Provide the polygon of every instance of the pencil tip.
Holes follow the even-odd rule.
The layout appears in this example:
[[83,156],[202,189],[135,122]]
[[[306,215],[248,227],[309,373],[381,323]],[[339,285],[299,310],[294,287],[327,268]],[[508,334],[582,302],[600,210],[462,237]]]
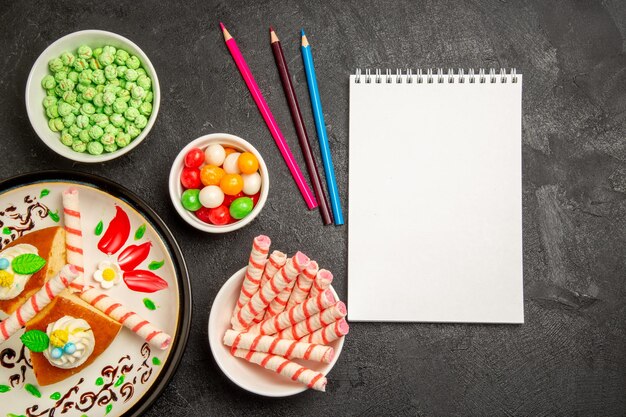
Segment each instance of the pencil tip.
[[269,32],[275,32],[274,28],[272,27],[274,26],[270,26],[269,30],[271,31]]
[[301,36],[304,37],[306,36],[304,29],[301,29]]
[[226,29],[223,23],[221,22],[219,22],[220,29],[223,31]]

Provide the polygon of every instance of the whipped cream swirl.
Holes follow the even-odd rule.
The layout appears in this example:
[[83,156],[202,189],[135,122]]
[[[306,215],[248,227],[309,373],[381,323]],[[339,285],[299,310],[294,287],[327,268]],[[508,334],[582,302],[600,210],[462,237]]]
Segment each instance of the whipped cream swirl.
[[18,274],[13,271],[11,264],[15,257],[25,254],[33,254],[38,255],[38,249],[32,245],[26,244],[19,244],[6,249],[0,253],[0,258],[5,258],[9,263],[8,269],[3,270],[3,276],[6,272],[6,277],[10,277],[11,282],[9,281],[5,281],[5,276],[0,283],[0,300],[8,300],[16,297],[23,292],[26,284],[33,274]]
[[95,337],[89,325],[84,319],[80,319],[69,316],[65,316],[47,325],[47,334],[50,340],[49,347],[42,353],[52,365],[64,369],[69,369],[77,367],[83,364],[93,352],[95,344]]

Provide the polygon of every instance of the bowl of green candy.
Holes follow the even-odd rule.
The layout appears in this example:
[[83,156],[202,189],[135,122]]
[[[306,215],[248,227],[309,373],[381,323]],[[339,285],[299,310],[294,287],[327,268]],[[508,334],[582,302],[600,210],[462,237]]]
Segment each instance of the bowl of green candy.
[[56,153],[78,162],[91,163],[102,162],[119,157],[138,146],[149,133],[157,117],[160,101],[160,90],[157,75],[152,64],[146,55],[136,44],[124,37],[110,32],[98,30],[84,30],[64,36],[45,49],[32,67],[26,86],[26,108],[32,126],[42,141]]

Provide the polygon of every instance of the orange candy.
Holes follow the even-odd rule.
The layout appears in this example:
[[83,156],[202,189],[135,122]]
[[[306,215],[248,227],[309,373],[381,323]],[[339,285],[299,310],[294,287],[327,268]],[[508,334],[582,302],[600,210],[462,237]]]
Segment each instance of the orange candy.
[[200,175],[201,180],[202,184],[206,186],[213,185],[219,185],[222,179],[226,172],[220,167],[213,165],[204,165],[201,170]]
[[259,164],[258,160],[255,155],[249,152],[242,152],[238,159],[238,166],[241,172],[245,174],[252,174],[256,172],[259,168]]
[[227,156],[232,153],[237,152],[239,152],[236,149],[228,147],[226,147],[224,148],[225,152],[226,157]]
[[224,193],[224,194],[233,196],[241,192],[243,188],[243,178],[238,174],[225,174],[222,178],[220,182],[220,187]]

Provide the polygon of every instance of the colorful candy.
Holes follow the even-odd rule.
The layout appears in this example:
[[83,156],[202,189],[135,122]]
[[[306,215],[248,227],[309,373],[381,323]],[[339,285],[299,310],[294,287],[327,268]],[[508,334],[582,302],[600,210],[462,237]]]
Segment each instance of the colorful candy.
[[241,219],[248,215],[252,211],[253,207],[253,202],[251,198],[247,197],[240,197],[233,201],[230,207],[230,214],[233,218],[237,219]]
[[[216,225],[224,225],[235,222],[249,215],[258,202],[262,185],[262,179],[259,171],[259,161],[255,154],[248,152],[241,152],[233,148],[227,147],[214,143],[204,149],[192,148],[185,154],[183,159],[184,165],[180,175],[180,180],[185,190],[181,196],[181,202],[184,208],[193,212],[198,219],[206,223]],[[122,123],[128,119],[113,117],[110,125],[97,126],[103,130],[103,137],[114,136],[108,132],[109,126],[114,127],[116,123]],[[89,117],[80,114],[77,123],[86,127],[88,137],[93,128],[89,123]],[[115,99],[124,105],[132,102],[132,98],[124,96]],[[49,100],[44,103],[48,108],[53,107],[58,113],[58,106],[54,100]],[[130,115],[136,118],[142,115]],[[99,113],[95,119],[100,120]],[[81,133],[83,128],[77,127]],[[93,134],[99,134],[98,130]],[[141,80],[139,75],[137,81]]]

